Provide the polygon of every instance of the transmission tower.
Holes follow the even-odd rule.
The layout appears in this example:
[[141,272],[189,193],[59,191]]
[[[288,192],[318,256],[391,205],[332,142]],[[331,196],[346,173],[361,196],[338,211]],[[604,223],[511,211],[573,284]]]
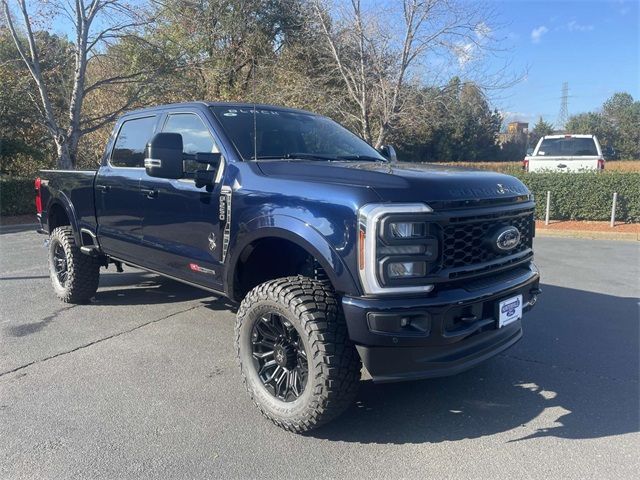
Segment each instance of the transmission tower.
[[566,124],[568,120],[569,115],[568,110],[568,105],[569,91],[568,82],[564,82],[562,86],[561,100],[561,104],[556,125],[558,129],[564,130]]

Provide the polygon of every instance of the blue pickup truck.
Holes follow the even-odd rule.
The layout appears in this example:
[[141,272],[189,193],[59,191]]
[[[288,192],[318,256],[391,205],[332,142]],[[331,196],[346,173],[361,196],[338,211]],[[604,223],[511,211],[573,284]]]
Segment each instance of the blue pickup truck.
[[132,265],[226,297],[238,305],[235,344],[242,378],[252,399],[265,416],[284,429],[301,433],[334,419],[354,401],[363,365],[375,382],[389,382],[452,375],[476,365],[515,344],[522,337],[522,317],[539,296],[539,274],[533,262],[534,206],[532,194],[516,178],[496,173],[398,162],[390,145],[377,150],[332,120],[306,111],[266,105],[195,102],[154,107],[125,114],[116,123],[98,171],[42,171],[35,185],[40,232],[48,235],[49,268],[54,291],[63,302],[88,302],[97,292],[101,267]]

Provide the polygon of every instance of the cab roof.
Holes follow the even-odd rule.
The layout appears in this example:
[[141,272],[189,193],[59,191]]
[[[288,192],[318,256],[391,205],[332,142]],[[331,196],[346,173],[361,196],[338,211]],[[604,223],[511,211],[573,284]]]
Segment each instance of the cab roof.
[[296,109],[277,105],[240,102],[220,102],[199,101],[195,102],[189,102],[165,104],[138,109],[130,111],[122,115],[123,116],[136,115],[141,113],[154,112],[161,110],[166,110],[178,108],[226,107],[228,108],[249,109],[275,110],[292,112],[293,113],[302,113],[312,115],[317,115],[315,113],[300,109]]
[[588,134],[572,134],[566,133],[568,134],[562,134],[546,135],[542,138],[556,139],[557,138],[569,138],[567,137],[576,138],[594,138],[595,136],[596,135]]

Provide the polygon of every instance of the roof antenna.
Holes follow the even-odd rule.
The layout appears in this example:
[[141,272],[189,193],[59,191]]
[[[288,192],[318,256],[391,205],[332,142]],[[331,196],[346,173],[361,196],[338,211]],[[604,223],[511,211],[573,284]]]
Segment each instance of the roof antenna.
[[257,118],[256,114],[255,91],[255,67],[256,69],[255,61],[255,57],[252,57],[252,92],[253,114],[253,125],[254,133],[253,137],[254,143],[254,160],[258,160],[257,153]]

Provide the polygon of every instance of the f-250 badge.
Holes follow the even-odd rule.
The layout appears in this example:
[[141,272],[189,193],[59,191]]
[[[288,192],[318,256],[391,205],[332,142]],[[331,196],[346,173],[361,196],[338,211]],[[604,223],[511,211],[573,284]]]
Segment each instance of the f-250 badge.
[[219,196],[219,220],[221,221],[225,221],[226,217],[227,201],[227,194],[223,194]]

